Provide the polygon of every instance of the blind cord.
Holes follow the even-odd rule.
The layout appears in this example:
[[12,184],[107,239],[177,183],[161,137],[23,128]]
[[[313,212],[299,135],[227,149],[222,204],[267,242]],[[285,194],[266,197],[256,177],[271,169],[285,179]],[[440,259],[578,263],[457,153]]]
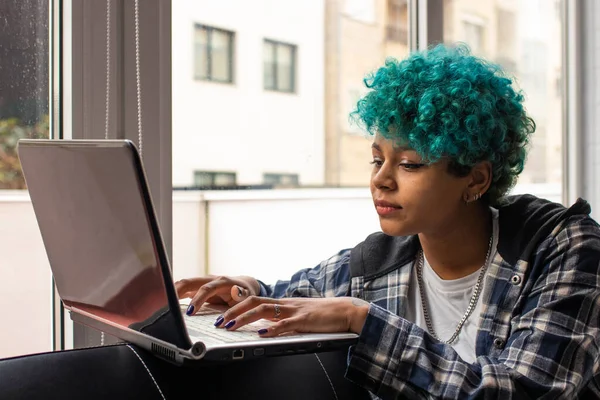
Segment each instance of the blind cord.
[[[135,50],[136,72],[136,85],[137,107],[138,146],[140,157],[143,157],[143,141],[142,118],[141,85],[140,60],[140,48],[139,25],[139,0],[134,0],[135,12]],[[111,15],[110,11],[111,7],[111,0],[107,0],[106,19],[106,88],[105,111],[105,139],[109,139],[110,98],[110,75],[111,49],[110,45],[111,41]]]
[[105,111],[105,140],[109,140],[109,117],[110,89],[110,39],[111,29],[110,18],[111,0],[107,0],[106,5],[106,88]]
[[142,158],[143,143],[142,124],[142,115],[141,92],[141,81],[140,66],[139,25],[139,0],[135,0],[135,45],[136,49],[135,53],[136,61],[136,73],[137,95],[137,102],[138,124],[138,137],[139,149],[140,157]]

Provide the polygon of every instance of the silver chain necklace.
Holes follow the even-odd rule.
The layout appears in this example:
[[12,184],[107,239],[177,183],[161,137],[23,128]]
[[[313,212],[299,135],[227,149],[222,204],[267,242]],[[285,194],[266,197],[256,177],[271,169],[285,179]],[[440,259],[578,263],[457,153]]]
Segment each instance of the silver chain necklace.
[[422,275],[424,260],[423,249],[419,250],[416,267],[417,277],[423,312],[428,331],[436,340],[443,342],[447,344],[452,344],[458,336],[465,322],[469,318],[475,307],[481,294],[483,278],[487,269],[493,241],[493,231],[489,241],[485,262],[481,269],[474,290],[474,292],[470,300],[469,305],[465,313],[459,322],[452,336],[448,340],[444,341],[437,336],[434,330],[428,310],[424,294],[424,287]]

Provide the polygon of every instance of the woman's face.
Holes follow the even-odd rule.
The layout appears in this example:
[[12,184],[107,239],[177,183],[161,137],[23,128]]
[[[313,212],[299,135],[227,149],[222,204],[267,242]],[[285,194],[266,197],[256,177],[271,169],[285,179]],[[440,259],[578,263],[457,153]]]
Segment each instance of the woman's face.
[[463,198],[470,181],[470,177],[457,177],[448,173],[448,160],[442,160],[426,166],[415,151],[394,146],[393,142],[377,135],[372,146],[373,164],[370,186],[372,195],[383,233],[393,236],[402,236],[422,233],[431,234],[441,233],[460,221],[461,211],[465,205]]

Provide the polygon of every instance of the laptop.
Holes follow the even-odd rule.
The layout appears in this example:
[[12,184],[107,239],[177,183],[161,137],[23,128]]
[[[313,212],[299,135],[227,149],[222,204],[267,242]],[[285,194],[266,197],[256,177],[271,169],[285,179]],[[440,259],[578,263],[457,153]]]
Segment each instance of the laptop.
[[272,356],[307,353],[339,349],[356,343],[358,335],[350,333],[284,335],[276,338],[260,338],[256,331],[272,323],[263,319],[233,332],[214,327],[214,320],[224,311],[216,306],[205,305],[192,318],[184,314],[185,306],[177,297],[168,260],[140,156],[134,144],[127,140],[44,140],[24,139],[19,141],[18,153],[59,296],[73,320],[137,345],[164,359],[177,364],[197,360],[226,362]]

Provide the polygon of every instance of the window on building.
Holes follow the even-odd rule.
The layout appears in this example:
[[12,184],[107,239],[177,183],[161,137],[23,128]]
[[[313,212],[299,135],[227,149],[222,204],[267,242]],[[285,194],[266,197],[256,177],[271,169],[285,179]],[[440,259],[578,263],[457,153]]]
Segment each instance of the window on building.
[[232,172],[210,171],[194,171],[194,182],[195,186],[200,187],[228,186],[235,186],[237,182],[237,178],[236,173]]
[[484,26],[480,24],[469,21],[463,21],[464,39],[465,42],[468,43],[471,49],[474,54],[481,55],[485,52],[484,45]]
[[263,173],[263,179],[264,183],[268,185],[285,185],[294,186],[299,184],[299,178],[298,174],[284,173]]
[[195,26],[194,49],[195,56],[194,63],[194,75],[196,79],[228,83],[233,83],[233,62],[234,32],[198,24]]
[[264,65],[264,88],[267,90],[295,93],[296,60],[297,46],[265,39],[263,47]]
[[387,41],[397,42],[405,44],[408,43],[408,7],[407,0],[388,0],[387,6],[386,37]]
[[344,14],[353,20],[369,24],[372,24],[376,22],[376,9],[374,0],[345,0],[344,7]]

